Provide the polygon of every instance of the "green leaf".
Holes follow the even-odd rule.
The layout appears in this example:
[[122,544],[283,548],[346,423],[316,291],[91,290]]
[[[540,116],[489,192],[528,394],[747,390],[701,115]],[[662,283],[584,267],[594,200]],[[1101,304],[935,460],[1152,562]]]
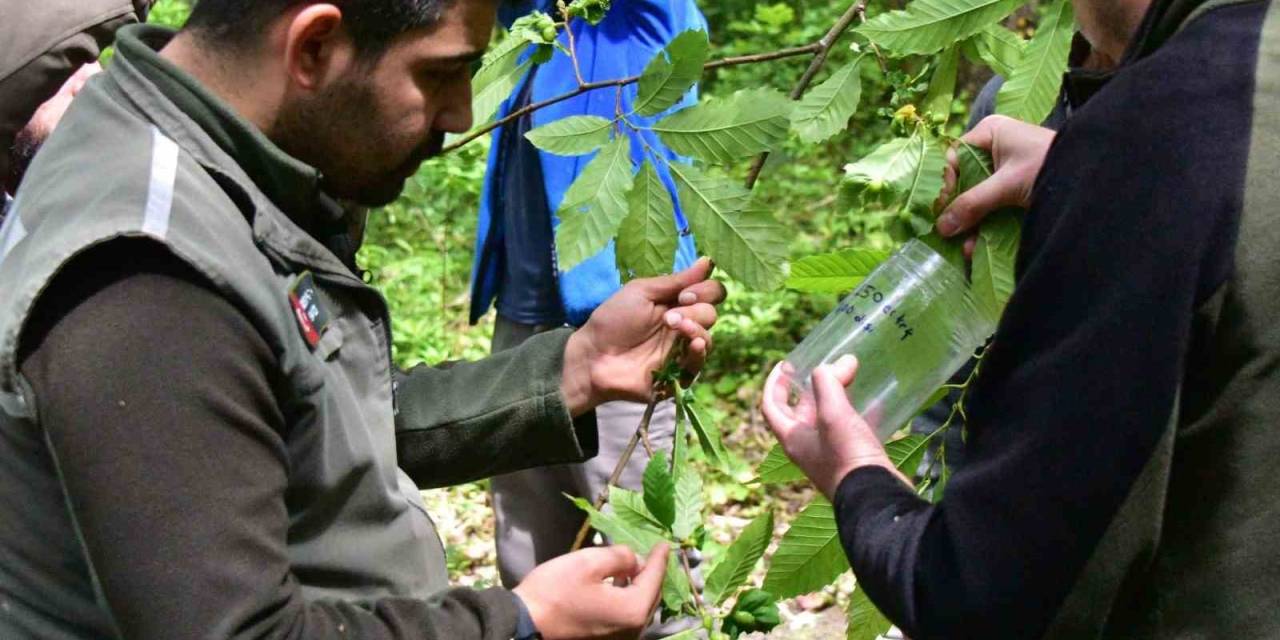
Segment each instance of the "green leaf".
[[677,35],[665,48],[654,56],[645,68],[638,82],[638,95],[634,110],[641,116],[652,116],[666,110],[678,102],[701,77],[709,49],[707,34],[700,30],[690,30]]
[[990,214],[983,221],[980,228],[973,258],[972,285],[973,296],[980,308],[994,318],[999,318],[1014,289],[1016,260],[1021,234],[1020,214],[1017,210],[1005,209]]
[[592,25],[596,25],[603,20],[610,8],[611,4],[610,0],[573,0],[567,7],[567,12],[570,17],[582,18]]
[[676,517],[676,484],[670,472],[670,463],[665,452],[661,451],[656,451],[646,467],[643,476],[644,502],[648,510],[664,528],[670,529],[675,521]]
[[847,640],[875,640],[889,631],[892,624],[876,607],[867,597],[864,589],[859,585],[852,595],[847,611]]
[[626,194],[633,182],[629,137],[619,136],[599,151],[565,193],[558,215],[561,221],[556,230],[557,259],[560,270],[567,271],[606,247],[627,214]]
[[693,393],[686,390],[683,394],[685,398],[683,406],[690,423],[693,427],[694,431],[704,455],[716,466],[722,466],[724,462],[724,455],[722,439],[717,426],[712,422],[705,421],[698,412],[696,408]]
[[959,55],[959,46],[950,46],[938,58],[929,84],[929,88],[923,103],[925,113],[932,117],[935,124],[944,124],[949,121],[957,82]]
[[781,623],[776,596],[760,589],[749,589],[739,596],[734,606],[722,623],[721,632],[728,635],[731,640],[736,640],[741,634],[754,631],[767,632]]
[[580,155],[592,152],[609,142],[612,121],[596,116],[570,116],[536,128],[527,132],[524,136],[538,148],[557,155],[570,156]]
[[900,193],[908,189],[916,178],[921,165],[924,153],[928,146],[923,135],[917,133],[909,137],[894,139],[881,145],[860,160],[845,166],[845,180],[880,188],[891,187]]
[[976,63],[986,64],[998,75],[1008,78],[1022,59],[1026,48],[1026,42],[1022,37],[999,24],[991,24],[964,42],[964,49],[967,56]]
[[950,264],[963,274],[969,269],[964,253],[963,246],[965,239],[961,237],[955,238],[944,238],[934,229],[927,234],[917,238],[940,255]]
[[[555,21],[552,17],[541,11],[534,11],[519,18],[513,22],[509,30],[510,37],[522,39],[529,43],[551,45],[555,43],[558,34]],[[547,51],[551,51],[548,46]]]
[[[592,527],[616,543],[625,545],[644,557],[658,544],[667,541],[663,533],[655,529],[629,523],[617,515],[598,511],[587,500],[571,496],[566,496],[579,508],[588,514]],[[670,610],[681,611],[692,599],[692,590],[677,553],[673,551],[668,557],[668,566],[662,589],[664,602]]]
[[1057,0],[1056,4],[1048,9],[1042,22],[1027,46],[1025,54],[1001,88],[997,96],[997,113],[1038,125],[1050,115],[1057,104],[1075,30],[1074,12],[1070,0]]
[[678,241],[671,195],[661,180],[652,164],[646,159],[627,198],[628,213],[619,226],[617,240],[617,258],[619,270],[627,280],[632,277],[642,278],[671,273]]
[[786,281],[787,288],[803,292],[818,293],[844,293],[852,290],[872,271],[889,257],[889,252],[880,250],[863,248],[843,250],[831,253],[807,256],[792,263],[790,273]]
[[916,434],[911,434],[885,444],[886,453],[896,468],[909,478],[914,477],[921,461],[928,448],[931,437],[926,435]]
[[765,458],[757,468],[757,477],[755,481],[764,484],[780,484],[793,482],[806,479],[805,474],[788,457],[780,444],[770,449]]
[[993,175],[994,167],[991,155],[985,150],[971,145],[962,141],[956,147],[958,165],[957,170],[956,195],[964,193]]
[[711,163],[727,163],[773,149],[787,137],[792,103],[781,94],[770,89],[743,90],[726,99],[706,101],[668,116],[651,127],[673,151]]
[[857,109],[861,95],[861,77],[859,71],[861,57],[840,69],[824,82],[807,93],[792,111],[790,118],[792,128],[802,141],[814,144],[823,142],[843,130]]
[[789,598],[819,590],[835,581],[840,575],[849,570],[849,565],[839,539],[833,506],[823,498],[817,497],[800,512],[780,541],[770,561],[769,570],[762,585],[764,589],[783,599]]
[[982,31],[985,27],[1006,17],[1023,4],[1025,0],[913,0],[902,10],[883,13],[859,26],[856,30],[879,46],[898,56],[933,53]]
[[673,536],[679,541],[686,541],[691,539],[698,527],[703,524],[703,483],[700,475],[686,464],[676,471],[677,475],[675,481],[675,517],[672,529]]
[[917,146],[918,162],[902,184],[902,190],[906,196],[906,205],[908,210],[926,217],[928,224],[926,228],[917,231],[921,236],[932,228],[933,208],[944,186],[944,173],[946,165],[946,152],[942,146],[928,135],[918,134],[911,139],[913,146]]
[[[532,65],[530,59],[516,65],[516,57],[511,57],[509,68],[506,61],[486,72],[487,67],[481,69],[473,83],[472,111],[475,125],[480,126],[490,122],[501,105],[509,98],[520,80],[528,71]],[[482,73],[485,77],[481,78]]]
[[644,502],[644,497],[642,493],[629,490],[612,485],[609,489],[609,496],[608,503],[616,517],[630,526],[660,532],[665,528],[649,511]]
[[737,183],[707,175],[692,166],[673,162],[669,166],[680,195],[680,200],[699,247],[727,274],[750,288],[758,290],[773,290],[782,281],[791,233],[789,228],[779,223],[770,211],[755,204],[749,192]]
[[754,567],[763,555],[772,537],[773,531],[773,514],[768,510],[745,527],[734,541],[726,550],[722,558],[709,573],[705,582],[704,597],[706,601],[716,606],[721,605],[739,589],[748,579]]

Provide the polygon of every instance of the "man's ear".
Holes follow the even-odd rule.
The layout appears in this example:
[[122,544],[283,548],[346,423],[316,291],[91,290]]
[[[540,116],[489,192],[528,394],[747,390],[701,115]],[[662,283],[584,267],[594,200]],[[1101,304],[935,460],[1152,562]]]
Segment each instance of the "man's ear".
[[312,91],[322,88],[345,71],[355,57],[354,43],[344,25],[342,10],[333,4],[319,3],[306,5],[291,16],[287,25],[285,35],[285,60],[286,70],[292,82],[303,90]]

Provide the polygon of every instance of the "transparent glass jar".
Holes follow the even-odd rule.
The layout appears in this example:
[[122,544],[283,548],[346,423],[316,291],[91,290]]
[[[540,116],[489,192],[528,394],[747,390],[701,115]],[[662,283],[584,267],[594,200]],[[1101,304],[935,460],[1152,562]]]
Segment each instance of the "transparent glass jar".
[[921,410],[922,404],[980,348],[994,331],[998,319],[981,309],[971,294],[965,275],[922,241],[912,239],[864,279],[785,359],[794,397],[799,401],[812,398],[811,373],[818,365],[830,363],[849,353],[858,357],[859,369],[854,384],[847,389],[851,403],[884,441]]

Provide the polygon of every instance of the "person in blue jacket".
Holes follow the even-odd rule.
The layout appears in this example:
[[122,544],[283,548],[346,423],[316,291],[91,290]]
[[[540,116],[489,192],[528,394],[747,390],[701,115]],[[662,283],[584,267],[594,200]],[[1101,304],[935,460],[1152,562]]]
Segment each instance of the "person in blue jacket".
[[[475,262],[472,275],[471,322],[476,323],[493,305],[497,313],[493,343],[494,352],[515,346],[541,331],[567,325],[581,325],[602,302],[621,287],[613,244],[567,271],[559,269],[553,245],[561,198],[593,156],[564,157],[541,152],[523,137],[530,129],[573,115],[596,115],[613,118],[619,97],[614,89],[596,90],[535,112],[495,131],[480,205]],[[645,408],[636,403],[609,403],[598,408],[599,455],[586,463],[536,469],[494,478],[492,488],[497,525],[496,537],[499,571],[503,584],[514,586],[535,566],[568,551],[584,516],[563,494],[593,499],[603,488]],[[616,0],[604,19],[594,27],[583,20],[571,21],[581,74],[587,82],[637,75],[672,38],[686,30],[707,30],[706,20],[692,0]],[[497,113],[498,119],[525,105],[576,90],[577,80],[570,57],[558,51],[549,61],[533,69]],[[672,267],[678,270],[697,258],[671,177],[662,162],[654,165],[676,201],[676,228],[681,235]],[[655,449],[671,449],[675,409],[668,403],[656,410],[649,437]],[[636,168],[647,151],[672,159],[678,158],[651,132],[628,132]],[[504,5],[501,18],[507,25],[536,8],[556,16],[555,4],[542,0],[528,0]],[[649,456],[637,449],[620,483],[638,489]],[[638,91],[633,83],[621,92],[622,109],[629,111]],[[671,109],[676,110],[696,103],[696,88]],[[638,124],[647,124],[660,117],[629,116]],[[562,30],[560,44],[569,44]]]

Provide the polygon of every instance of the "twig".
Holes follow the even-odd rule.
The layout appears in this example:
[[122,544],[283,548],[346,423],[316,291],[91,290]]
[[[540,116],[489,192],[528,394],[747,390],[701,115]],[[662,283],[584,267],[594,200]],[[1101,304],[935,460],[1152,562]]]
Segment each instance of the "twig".
[[[688,556],[683,549],[677,549],[673,551],[679,555],[685,573],[691,587],[695,584],[695,582]],[[705,613],[705,609],[700,591],[696,588],[691,589],[693,596],[696,609],[699,614]]]
[[[651,396],[641,420],[636,430],[628,442],[605,487],[597,497],[593,505],[597,511],[601,509],[607,501],[610,488],[616,485],[624,472],[637,445],[641,440],[643,435],[647,430],[660,397],[659,393],[655,389]],[[576,551],[582,548],[591,529],[589,516],[584,521],[576,536],[570,551]]]
[[579,88],[585,83],[581,72],[579,62],[576,51],[575,37],[572,28],[572,19],[569,14],[567,6],[563,0],[558,0],[558,7],[564,19],[565,25],[564,29],[568,40],[568,50]]
[[[597,89],[612,87],[621,87],[638,82],[641,76],[636,75],[618,79],[584,83],[577,89],[555,97],[517,109],[501,119],[474,130],[442,149],[441,154],[449,153],[483,136],[497,128],[503,126],[528,114]],[[784,49],[772,52],[724,58],[706,63],[703,67],[704,72],[719,68],[777,60],[816,53],[820,47],[821,42],[799,47]]]
[[[790,93],[790,100],[799,100],[803,95],[825,63],[833,46],[858,17],[865,14],[867,0],[859,0],[850,7],[821,39],[816,43],[817,47],[814,58]],[[760,154],[753,163],[748,173],[745,185],[748,190],[753,188],[769,156],[769,152],[765,151]]]

